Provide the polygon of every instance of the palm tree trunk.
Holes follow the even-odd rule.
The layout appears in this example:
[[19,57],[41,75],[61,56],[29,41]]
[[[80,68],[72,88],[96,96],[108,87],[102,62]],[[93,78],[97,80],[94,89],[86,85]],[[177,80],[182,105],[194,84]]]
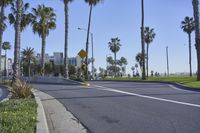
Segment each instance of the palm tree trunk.
[[29,81],[30,83],[31,70],[31,63],[29,59],[28,64],[28,75]]
[[68,71],[68,22],[69,24],[68,15],[68,0],[65,0],[64,3],[65,17],[65,39],[64,54],[64,77],[68,79],[69,78]]
[[114,62],[115,67],[114,70],[115,78],[116,76],[116,52],[115,51],[114,56],[115,64]]
[[190,77],[192,77],[192,68],[191,59],[192,61],[191,52],[191,34],[188,34],[189,38],[189,61],[190,73]]
[[15,30],[15,41],[14,56],[13,72],[13,81],[11,82],[15,82],[15,81],[20,78],[20,43],[21,31],[20,27],[21,21],[20,17],[21,19],[21,15],[20,8],[21,0],[17,0],[16,3],[17,11],[16,15]]
[[86,68],[85,72],[86,70],[85,75],[86,80],[88,77],[88,53],[89,41],[90,27],[91,23],[92,11],[92,7],[93,7],[91,3],[90,8],[89,17],[88,28],[87,33],[86,46]]
[[46,41],[46,37],[43,32],[42,37],[42,42],[41,55],[41,62],[42,72],[42,76],[44,76],[45,62],[45,53]]
[[195,22],[195,43],[197,54],[197,70],[198,68],[197,73],[197,81],[200,81],[200,32],[199,17],[199,2],[198,0],[194,0],[192,1],[193,7],[194,13],[193,11]]
[[[1,55],[2,52],[2,47],[3,33],[3,24],[4,18],[3,20],[4,16],[4,7],[2,4],[1,8],[0,21],[0,62],[1,60],[2,55],[1,57],[2,53]],[[1,62],[0,65],[0,78],[2,75],[1,66]]]
[[149,60],[149,44],[147,44],[147,61],[146,63],[147,75],[148,78],[148,73],[149,71],[148,72],[149,68],[148,65],[149,67],[149,62],[148,64]]
[[144,33],[144,0],[142,0],[141,4],[142,12],[141,28],[141,38],[142,52],[142,80],[146,80],[146,78],[145,73],[146,75],[145,70],[145,48]]
[[7,50],[5,50],[5,59],[4,66],[5,76],[7,76],[7,71],[6,67],[7,59]]

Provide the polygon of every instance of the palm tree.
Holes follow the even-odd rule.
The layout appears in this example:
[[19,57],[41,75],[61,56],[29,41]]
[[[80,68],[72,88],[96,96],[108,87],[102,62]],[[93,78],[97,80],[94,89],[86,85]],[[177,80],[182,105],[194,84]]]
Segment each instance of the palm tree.
[[143,64],[142,66],[143,61],[141,60],[143,60],[142,55],[141,53],[138,53],[135,58],[136,62],[138,62],[139,65],[142,71]]
[[64,77],[68,79],[69,78],[68,71],[68,29],[69,21],[68,10],[68,6],[69,2],[71,2],[74,0],[63,0],[64,4],[65,18],[65,37],[64,52]]
[[138,70],[138,64],[136,62],[135,66],[137,72]]
[[11,10],[12,13],[9,14],[9,18],[10,24],[13,24],[15,29],[15,38],[14,55],[13,73],[13,82],[20,78],[20,55],[21,37],[21,32],[25,30],[26,27],[30,24],[31,20],[32,17],[30,13],[27,12],[28,8],[29,8],[29,4],[28,3],[24,3],[23,0],[16,0],[15,3],[12,3]]
[[112,56],[108,56],[106,60],[108,64],[109,63],[112,67],[114,63],[113,57],[112,59]]
[[109,47],[112,53],[113,51],[114,55],[114,59],[115,71],[115,78],[116,76],[116,63],[117,65],[116,57],[116,53],[120,50],[121,44],[120,45],[120,40],[117,36],[117,38],[111,38],[111,42],[107,43],[109,44]]
[[21,53],[22,53],[22,61],[27,63],[28,67],[28,77],[30,77],[31,73],[30,75],[31,71],[31,62],[34,62],[35,60],[34,52],[34,48],[28,47],[25,49],[23,49]]
[[88,62],[87,64],[88,60],[88,46],[89,48],[88,44],[89,46],[89,41],[90,27],[91,23],[92,11],[93,6],[95,6],[100,2],[104,0],[85,0],[85,2],[89,4],[90,8],[89,16],[88,27],[87,32],[86,47],[86,59],[85,60],[86,64],[85,77],[88,78]]
[[141,49],[142,57],[143,58],[142,61],[143,61],[142,66],[143,64],[142,69],[143,69],[142,72],[142,80],[146,80],[145,65],[145,45],[144,30],[144,0],[141,0],[141,8],[142,12],[141,25],[141,45],[142,51]]
[[189,16],[185,17],[184,21],[181,22],[181,28],[182,28],[184,32],[188,34],[189,42],[189,62],[190,72],[190,76],[192,76],[192,68],[191,59],[192,61],[191,56],[191,34],[194,30],[195,25],[194,21],[192,17],[187,17]]
[[124,74],[126,73],[126,66],[128,63],[126,58],[125,57],[121,57],[119,61],[120,63],[121,69]]
[[[5,13],[5,8],[14,1],[12,0],[1,0],[0,3],[0,9],[1,7],[0,12],[0,62],[1,60],[2,47],[3,33],[6,28],[6,24],[4,22],[6,18],[5,15],[4,11]],[[1,62],[0,64],[0,69],[1,67]],[[1,76],[1,71],[0,74]]]
[[195,28],[195,43],[197,54],[197,80],[200,81],[200,35],[199,31],[200,32],[199,17],[199,0],[194,0],[192,1],[194,14]]
[[133,65],[131,68],[133,76],[134,78],[135,74],[135,67]]
[[38,7],[32,9],[33,17],[34,18],[32,23],[33,25],[32,29],[34,33],[38,33],[39,37],[43,38],[42,39],[42,44],[41,55],[41,59],[42,75],[44,76],[45,59],[45,52],[46,42],[46,38],[49,34],[50,30],[54,30],[56,27],[56,22],[55,24],[56,18],[56,14],[54,12],[53,8],[49,7],[47,7],[44,5],[38,5]]
[[[143,58],[145,60],[147,58],[146,53],[144,58],[142,54],[143,53],[138,53],[135,58],[136,62],[138,62],[139,65],[142,72],[144,70],[143,67],[145,66],[142,64],[146,62],[144,60],[143,62]],[[137,68],[139,66],[134,66]]]
[[5,76],[7,76],[7,71],[6,66],[7,62],[6,64],[7,58],[7,50],[10,50],[11,48],[10,42],[4,42],[2,46],[2,49],[5,50],[5,57],[4,64],[4,68],[5,74],[4,72]]
[[147,52],[146,50],[147,60],[146,65],[147,75],[148,78],[148,67],[149,65],[148,66],[149,62],[148,64],[149,60],[149,44],[154,41],[152,40],[154,39],[156,34],[155,35],[153,27],[152,29],[148,27],[145,27],[144,32],[144,39],[146,44],[146,48]]

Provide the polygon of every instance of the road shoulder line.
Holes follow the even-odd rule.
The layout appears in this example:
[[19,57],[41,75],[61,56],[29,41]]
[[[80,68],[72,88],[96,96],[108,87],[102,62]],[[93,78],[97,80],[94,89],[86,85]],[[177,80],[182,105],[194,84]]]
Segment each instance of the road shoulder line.
[[95,89],[101,90],[113,92],[125,94],[139,97],[150,99],[161,101],[172,103],[183,105],[194,107],[200,108],[200,105],[196,104],[189,103],[183,102],[172,100],[161,98],[154,97],[145,95],[143,95],[135,93],[128,92],[115,89],[101,86],[95,85],[93,86],[97,88]]

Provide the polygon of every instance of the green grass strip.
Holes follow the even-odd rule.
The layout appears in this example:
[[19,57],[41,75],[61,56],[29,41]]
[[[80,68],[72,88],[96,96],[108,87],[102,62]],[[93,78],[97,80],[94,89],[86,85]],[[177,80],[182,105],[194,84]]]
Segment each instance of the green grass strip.
[[[197,81],[196,75],[195,77],[181,76],[173,76],[171,77],[150,77],[146,80],[149,81],[155,81],[170,82],[174,82],[182,84],[190,87],[194,87],[198,89],[200,88],[200,81]],[[142,79],[137,77],[132,78],[124,77],[118,77],[116,78],[105,78],[105,80],[119,80],[124,81],[122,80],[135,81],[139,81]]]
[[1,103],[0,104],[0,133],[35,133],[36,129],[37,115],[37,105],[35,100],[33,99],[14,99]]

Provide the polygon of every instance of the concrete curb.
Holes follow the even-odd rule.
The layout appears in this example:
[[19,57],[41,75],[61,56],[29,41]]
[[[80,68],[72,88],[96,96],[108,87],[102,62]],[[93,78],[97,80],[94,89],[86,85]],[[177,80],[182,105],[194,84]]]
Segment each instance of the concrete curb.
[[89,130],[85,127],[84,126],[69,110],[67,110],[63,104],[59,101],[53,97],[43,92],[38,90],[38,95],[40,96],[43,106],[44,106],[47,117],[48,124],[49,126],[49,130],[53,133],[88,133]]
[[8,89],[9,93],[7,96],[7,97],[0,101],[0,103],[8,101],[11,97],[12,96],[11,89],[9,86],[1,85],[4,87]]
[[131,80],[133,81],[129,80],[96,80],[99,81],[105,81],[120,82],[136,82],[151,83],[160,83],[173,85],[181,89],[186,90],[200,92],[200,88],[191,87],[178,83],[174,82],[170,82],[158,81],[149,81],[151,80],[147,81],[149,80],[144,81],[140,80],[136,81],[138,80]]
[[49,133],[48,125],[47,122],[46,117],[43,106],[39,97],[38,94],[37,94],[35,89],[32,89],[32,91],[35,97],[35,99],[38,105],[37,112],[37,122],[38,120],[36,127],[36,133]]

